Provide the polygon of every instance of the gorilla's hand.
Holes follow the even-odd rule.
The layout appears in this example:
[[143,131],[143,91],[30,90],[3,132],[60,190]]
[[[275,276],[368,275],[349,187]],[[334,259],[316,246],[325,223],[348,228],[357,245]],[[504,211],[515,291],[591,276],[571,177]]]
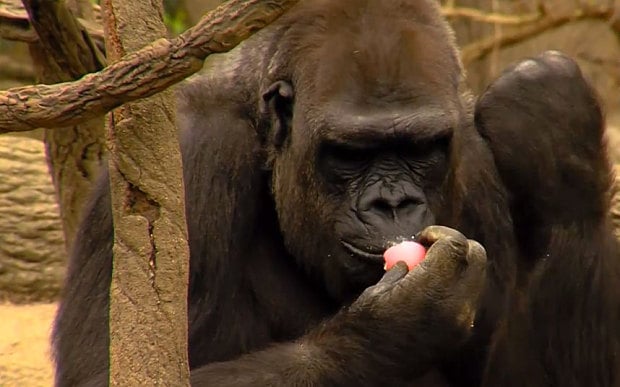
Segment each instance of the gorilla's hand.
[[445,356],[466,340],[469,335],[480,295],[485,281],[486,253],[479,243],[469,240],[458,231],[440,226],[430,226],[420,233],[417,241],[429,247],[425,260],[408,273],[406,264],[400,262],[387,272],[377,284],[365,290],[353,304],[336,318],[340,320],[340,328],[344,327],[347,334],[353,333],[361,340],[363,354],[381,369],[407,376],[415,376],[424,372],[441,357]]
[[585,198],[598,198],[608,188],[608,176],[599,172],[607,169],[607,161],[603,151],[603,118],[595,93],[584,77],[577,64],[570,58],[556,51],[548,51],[536,57],[519,62],[507,69],[490,85],[477,102],[475,114],[476,127],[491,149],[502,179],[518,203],[514,210],[516,218],[527,216],[532,220],[522,226],[528,229],[534,224],[562,221],[564,216],[579,219],[594,211],[601,211],[601,202]]

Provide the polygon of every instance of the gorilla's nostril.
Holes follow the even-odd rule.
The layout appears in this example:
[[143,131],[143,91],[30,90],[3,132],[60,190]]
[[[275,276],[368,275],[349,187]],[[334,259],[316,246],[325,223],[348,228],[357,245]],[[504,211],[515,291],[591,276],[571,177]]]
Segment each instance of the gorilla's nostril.
[[390,213],[394,210],[394,206],[386,200],[382,199],[377,199],[372,203],[371,208],[372,209],[379,212],[384,213]]
[[397,209],[405,209],[414,207],[419,205],[423,203],[421,200],[414,198],[406,198],[400,202],[397,206]]
[[401,216],[408,211],[414,210],[424,202],[416,198],[409,197],[399,198],[395,198],[392,200],[381,197],[383,198],[378,198],[372,201],[367,211],[373,212],[382,216],[385,216],[396,219],[400,213]]

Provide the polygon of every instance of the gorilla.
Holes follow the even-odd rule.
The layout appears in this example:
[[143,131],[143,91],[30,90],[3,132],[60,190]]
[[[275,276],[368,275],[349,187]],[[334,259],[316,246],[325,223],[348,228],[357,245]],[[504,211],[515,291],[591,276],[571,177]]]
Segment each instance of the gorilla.
[[[620,384],[620,253],[609,219],[611,172],[604,150],[604,126],[600,103],[576,64],[562,53],[548,52],[509,67],[476,101],[467,90],[454,37],[434,0],[301,0],[291,11],[232,51],[209,59],[209,70],[188,80],[179,92],[179,113],[191,258],[189,292],[189,352],[192,386],[611,386]],[[64,293],[53,331],[57,386],[100,386],[108,384],[108,311],[113,233],[107,177],[104,173],[88,207],[71,256]],[[414,238],[428,248],[426,259],[410,272],[402,262],[385,273],[381,253],[393,243]]]

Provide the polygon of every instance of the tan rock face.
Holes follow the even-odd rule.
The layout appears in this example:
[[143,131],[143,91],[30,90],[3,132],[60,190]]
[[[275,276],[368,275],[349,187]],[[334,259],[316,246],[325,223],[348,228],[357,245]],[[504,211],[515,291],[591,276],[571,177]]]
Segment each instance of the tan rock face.
[[55,198],[54,190],[45,160],[44,147],[41,141],[22,137],[0,136],[0,299],[16,302],[44,301],[57,299],[60,290],[66,258],[62,227]]
[[0,303],[0,328],[0,380],[0,385],[4,387],[47,387],[53,385],[53,368],[52,368],[49,337],[56,308],[56,304],[44,304],[22,305],[4,304]]

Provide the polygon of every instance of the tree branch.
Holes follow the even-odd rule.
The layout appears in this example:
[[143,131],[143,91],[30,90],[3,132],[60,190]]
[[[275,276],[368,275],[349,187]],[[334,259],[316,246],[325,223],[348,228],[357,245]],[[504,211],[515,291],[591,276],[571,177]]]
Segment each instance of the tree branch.
[[443,15],[449,18],[454,18],[458,17],[470,19],[474,21],[492,24],[519,25],[527,24],[538,20],[543,17],[542,13],[535,13],[519,15],[509,15],[505,14],[484,12],[474,8],[462,7],[456,7],[452,5],[442,7],[442,11]]
[[505,32],[498,38],[491,36],[467,45],[461,51],[462,59],[465,64],[470,63],[475,60],[481,59],[495,49],[507,47],[550,30],[572,22],[589,19],[593,19],[610,20],[614,14],[614,10],[613,6],[606,6],[602,7],[585,7],[564,15],[549,15],[518,29],[511,33]]
[[[38,36],[37,42],[29,44],[32,61],[36,70],[39,82],[49,84],[73,81],[89,73],[99,71],[105,64],[105,56],[77,20],[76,15],[94,17],[93,12],[82,12],[82,4],[93,10],[91,0],[22,0],[30,21]],[[44,131],[44,139],[49,170],[56,190],[60,213],[64,231],[67,251],[71,251],[71,247],[81,218],[81,211],[95,180],[100,164],[100,157],[105,152],[103,116],[96,119],[87,121],[71,127],[57,127]]]
[[[0,0],[0,38],[29,43],[37,42],[38,38],[37,34],[30,24],[28,13],[20,0]],[[93,11],[95,14],[97,24],[84,19],[78,18],[77,19],[82,28],[89,34],[99,47],[103,47],[104,41],[100,20],[100,6],[93,4]]]
[[20,0],[0,0],[0,37],[9,40],[13,40],[31,43],[37,41],[38,37],[30,25],[27,14]]
[[77,81],[50,85],[41,85],[15,88],[0,92],[0,133],[31,130],[40,127],[70,126],[101,115],[124,103],[150,96],[165,89],[199,70],[208,55],[228,51],[252,34],[277,18],[298,0],[231,0],[210,12],[196,25],[174,39],[160,39],[140,50],[126,56],[120,61],[97,73],[89,74]]
[[39,43],[65,73],[68,79],[74,79],[82,76],[87,73],[99,70],[105,66],[105,55],[94,43],[85,28],[81,26],[66,5],[64,0],[22,0],[23,4],[27,11],[30,23],[34,28],[39,38]]

